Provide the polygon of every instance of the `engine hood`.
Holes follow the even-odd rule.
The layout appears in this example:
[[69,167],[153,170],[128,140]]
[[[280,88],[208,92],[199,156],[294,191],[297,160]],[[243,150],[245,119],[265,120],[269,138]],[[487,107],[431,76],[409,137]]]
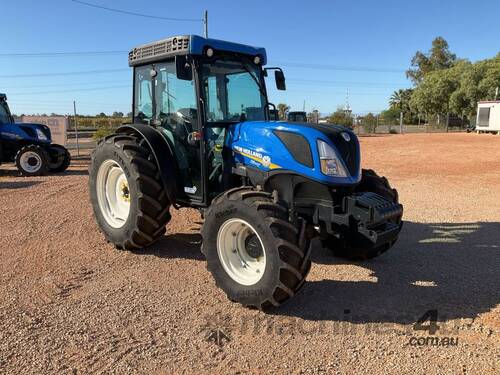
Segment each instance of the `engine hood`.
[[[240,155],[238,161],[243,161],[259,168],[264,164],[264,170],[277,170],[284,169],[293,171],[325,183],[338,184],[355,184],[359,182],[360,176],[360,160],[359,143],[355,134],[348,128],[338,125],[306,124],[291,122],[263,121],[249,121],[236,124],[230,130],[227,145],[237,153],[253,160],[242,159]],[[320,170],[320,163],[317,145],[319,139],[333,146],[349,173],[350,177],[332,177],[323,175]]]
[[[48,142],[49,144],[51,141],[51,133],[50,129],[47,125],[34,123],[15,123],[14,125],[20,128],[30,135],[30,136],[39,140],[40,142],[44,143]],[[39,138],[36,133],[36,129],[38,129],[44,133],[47,138],[47,140],[39,139]]]

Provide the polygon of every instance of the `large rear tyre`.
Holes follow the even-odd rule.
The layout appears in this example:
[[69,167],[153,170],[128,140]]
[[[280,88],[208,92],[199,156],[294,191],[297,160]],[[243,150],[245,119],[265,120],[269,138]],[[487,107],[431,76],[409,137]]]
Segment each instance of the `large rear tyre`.
[[[377,247],[370,246],[367,242],[360,246],[354,246],[340,241],[334,237],[329,237],[323,241],[323,246],[330,249],[335,256],[351,260],[368,260],[379,256],[391,248],[397,240],[397,237],[388,243]],[[362,179],[356,188],[356,192],[373,192],[395,203],[399,203],[399,196],[397,190],[391,187],[387,179],[378,175],[372,169],[362,169]],[[394,223],[400,225],[402,224],[402,215],[391,221]]]
[[36,145],[28,145],[21,148],[17,153],[15,157],[15,162],[16,166],[23,176],[39,176],[47,174],[49,167],[49,155],[43,147]]
[[263,309],[273,306],[278,306],[294,296],[302,286],[311,267],[309,241],[305,231],[305,225],[302,221],[290,222],[287,208],[269,193],[248,187],[243,187],[230,190],[216,198],[206,212],[202,233],[203,239],[202,250],[207,260],[207,267],[212,274],[216,283],[227,295],[229,299],[247,306]]
[[64,146],[57,144],[50,144],[48,151],[50,157],[49,170],[54,173],[59,173],[65,171],[69,166],[71,162],[71,156],[68,150]]
[[115,134],[106,138],[100,142],[93,153],[89,173],[89,183],[90,195],[95,218],[108,241],[114,244],[117,248],[131,250],[143,248],[155,242],[165,233],[165,227],[171,217],[169,211],[170,203],[163,188],[155,159],[147,144],[144,140],[133,135]]

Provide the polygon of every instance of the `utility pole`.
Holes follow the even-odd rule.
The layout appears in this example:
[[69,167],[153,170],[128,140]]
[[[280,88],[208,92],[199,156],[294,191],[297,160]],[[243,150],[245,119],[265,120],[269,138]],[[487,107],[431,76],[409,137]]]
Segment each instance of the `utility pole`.
[[204,24],[204,34],[205,38],[208,38],[208,12],[206,9],[204,13],[204,18],[203,22]]
[[305,104],[306,102],[304,98],[303,105],[303,111],[305,111]]
[[78,124],[76,106],[76,101],[73,101],[74,109],[74,123],[76,140],[77,154],[77,156],[80,156],[79,149],[79,143],[78,128]]

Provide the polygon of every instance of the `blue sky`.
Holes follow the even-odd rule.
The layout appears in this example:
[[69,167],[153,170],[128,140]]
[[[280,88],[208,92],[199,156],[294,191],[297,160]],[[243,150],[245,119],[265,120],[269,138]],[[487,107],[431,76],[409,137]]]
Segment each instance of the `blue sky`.
[[[160,0],[138,1],[87,0],[93,4],[166,17],[201,18],[205,8],[209,13],[209,37],[266,47],[270,65],[281,65],[285,71],[288,89],[285,93],[270,89],[270,100],[275,103],[286,102],[295,110],[301,110],[305,99],[306,110],[317,109],[327,114],[345,103],[348,89],[350,105],[355,113],[377,112],[385,108],[390,95],[395,89],[411,86],[403,74],[416,50],[427,50],[435,36],[443,36],[457,55],[474,61],[494,56],[500,49],[500,1],[378,1],[317,0],[301,1],[176,1]],[[16,113],[72,113],[72,101],[76,99],[79,113],[92,114],[100,112],[129,111],[131,106],[131,72],[128,68],[126,53],[61,57],[14,57],[7,54],[95,51],[127,51],[137,45],[177,34],[202,34],[202,22],[177,22],[135,17],[84,6],[68,0],[18,0],[4,1],[0,8],[0,91],[8,94],[11,109]],[[90,74],[46,76],[40,74],[100,71]],[[274,88],[273,81],[267,87]]]

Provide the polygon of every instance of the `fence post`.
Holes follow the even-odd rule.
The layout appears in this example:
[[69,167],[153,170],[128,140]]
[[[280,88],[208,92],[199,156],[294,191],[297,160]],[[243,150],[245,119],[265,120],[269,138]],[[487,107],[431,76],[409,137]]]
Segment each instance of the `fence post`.
[[401,110],[400,115],[400,134],[403,134],[403,113]]
[[76,142],[77,152],[77,156],[80,156],[79,149],[79,143],[78,128],[78,124],[76,106],[76,101],[73,101],[74,109],[74,122],[75,132]]

